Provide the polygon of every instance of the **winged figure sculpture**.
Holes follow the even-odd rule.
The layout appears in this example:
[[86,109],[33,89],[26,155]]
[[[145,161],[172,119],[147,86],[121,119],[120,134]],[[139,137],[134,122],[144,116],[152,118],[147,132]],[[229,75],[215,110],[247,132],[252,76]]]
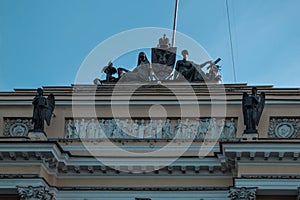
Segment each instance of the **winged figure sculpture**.
[[39,88],[37,90],[37,94],[34,98],[32,102],[32,103],[34,107],[32,120],[34,125],[34,130],[37,131],[44,131],[44,121],[46,121],[46,122],[49,127],[55,106],[55,98],[53,94],[51,93],[46,99],[43,95],[43,89]]

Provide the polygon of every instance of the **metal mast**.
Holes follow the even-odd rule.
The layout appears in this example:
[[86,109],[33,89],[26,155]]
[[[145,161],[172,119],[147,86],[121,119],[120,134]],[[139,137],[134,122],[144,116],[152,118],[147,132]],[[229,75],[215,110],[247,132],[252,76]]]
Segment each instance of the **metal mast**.
[[175,45],[176,30],[177,22],[178,7],[179,0],[176,0],[175,9],[174,19],[173,28],[172,43],[172,47],[176,46]]
[[234,81],[236,84],[237,80],[236,75],[235,60],[234,58],[233,43],[232,38],[231,25],[229,13],[228,2],[228,0],[226,0],[226,5],[227,17],[229,32],[230,47],[231,51],[231,55],[233,70]]

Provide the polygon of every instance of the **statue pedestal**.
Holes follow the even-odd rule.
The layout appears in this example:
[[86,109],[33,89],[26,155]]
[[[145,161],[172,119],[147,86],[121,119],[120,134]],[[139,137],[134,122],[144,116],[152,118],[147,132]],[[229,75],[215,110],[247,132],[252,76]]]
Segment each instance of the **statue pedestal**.
[[28,136],[32,141],[43,141],[47,140],[47,138],[46,134],[42,131],[38,131],[32,130],[34,131],[29,131]]
[[244,132],[242,136],[242,138],[247,140],[250,139],[258,139],[258,133],[257,132],[255,133],[246,133]]

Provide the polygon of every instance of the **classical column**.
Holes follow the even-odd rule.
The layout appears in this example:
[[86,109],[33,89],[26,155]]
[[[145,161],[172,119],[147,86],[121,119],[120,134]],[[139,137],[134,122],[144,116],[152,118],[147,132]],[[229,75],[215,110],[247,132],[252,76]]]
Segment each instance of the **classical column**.
[[235,188],[230,188],[229,195],[229,196],[231,199],[232,200],[256,200],[256,188],[244,188],[246,187],[239,188],[233,187]]
[[33,186],[29,185],[31,186],[17,186],[17,189],[21,200],[37,200],[35,199],[44,200],[50,200],[52,199],[52,195],[49,192],[45,187],[46,186]]

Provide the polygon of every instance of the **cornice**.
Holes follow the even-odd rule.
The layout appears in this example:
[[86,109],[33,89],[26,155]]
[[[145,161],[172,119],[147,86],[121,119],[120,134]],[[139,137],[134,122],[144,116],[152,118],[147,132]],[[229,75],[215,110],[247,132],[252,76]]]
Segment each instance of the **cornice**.
[[124,157],[120,157],[116,155],[112,157],[105,157],[98,159],[92,156],[83,157],[79,156],[71,156],[68,152],[63,150],[56,142],[10,142],[6,141],[5,143],[0,143],[0,159],[2,159],[0,165],[30,165],[43,165],[49,174],[61,175],[66,176],[77,174],[77,176],[96,175],[103,176],[126,175],[135,176],[136,169],[144,174],[157,176],[159,174],[164,174],[169,176],[186,175],[190,174],[228,176],[225,160],[223,158],[213,157],[208,157],[201,159],[197,157],[193,158],[179,157],[181,158],[153,157],[146,158],[140,157],[132,157],[128,158]]

